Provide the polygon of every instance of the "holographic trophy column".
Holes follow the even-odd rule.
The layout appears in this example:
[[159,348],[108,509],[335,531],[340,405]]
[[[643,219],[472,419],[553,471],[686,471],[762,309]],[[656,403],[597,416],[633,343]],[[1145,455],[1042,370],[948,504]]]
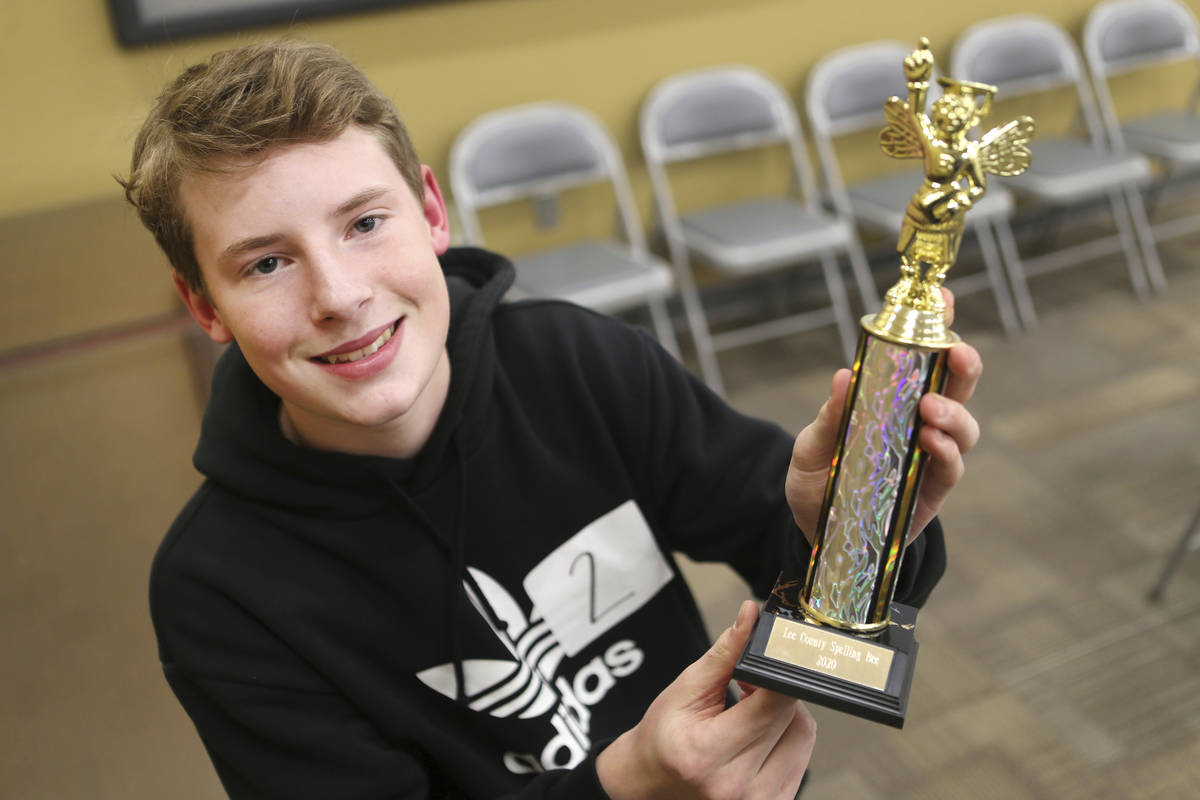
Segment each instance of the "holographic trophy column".
[[840,442],[827,488],[807,577],[796,601],[805,616],[829,626],[857,632],[876,633],[888,627],[890,608],[924,460],[916,440],[919,429],[917,405],[927,391],[940,391],[944,382],[946,354],[955,337],[943,348],[930,348],[895,342],[866,327],[872,323],[864,319],[849,397],[840,429]]
[[928,40],[922,39],[920,47],[904,60],[908,98],[891,97],[883,106],[888,126],[880,133],[880,146],[890,157],[923,159],[925,178],[905,209],[897,248],[901,274],[878,313],[864,317],[850,385],[806,576],[782,574],[734,671],[735,678],[898,727],[903,725],[916,657],[915,608],[892,602],[926,458],[918,444],[920,398],[928,392],[942,390],[948,353],[959,337],[948,329],[941,287],[957,255],[966,212],[986,193],[986,174],[1017,175],[1029,166],[1033,120],[1023,116],[971,140],[967,135],[991,109],[995,87],[941,77],[942,95],[924,112],[933,59]]

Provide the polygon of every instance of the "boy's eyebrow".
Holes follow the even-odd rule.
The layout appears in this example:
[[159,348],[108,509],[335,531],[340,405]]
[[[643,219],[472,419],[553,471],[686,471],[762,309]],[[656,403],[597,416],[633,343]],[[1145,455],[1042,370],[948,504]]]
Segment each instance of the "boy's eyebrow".
[[[261,236],[250,237],[237,241],[223,250],[220,256],[220,260],[227,260],[235,258],[247,252],[274,245],[284,238],[281,234],[270,234]],[[366,203],[376,199],[390,191],[387,187],[377,186],[364,189],[349,198],[330,213],[331,218],[339,217]]]
[[262,236],[250,237],[234,243],[224,249],[219,257],[221,261],[230,260],[250,251],[271,246],[283,239],[281,234],[270,234]]
[[390,191],[386,186],[375,186],[366,188],[358,192],[340,205],[331,213],[330,217],[339,217],[366,203],[376,199]]

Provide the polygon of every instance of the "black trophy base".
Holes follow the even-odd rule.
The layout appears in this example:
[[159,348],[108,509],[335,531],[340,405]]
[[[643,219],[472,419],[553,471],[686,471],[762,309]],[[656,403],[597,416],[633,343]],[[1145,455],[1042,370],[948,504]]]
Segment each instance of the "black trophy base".
[[917,612],[915,608],[897,603],[891,605],[891,624],[882,633],[871,636],[853,634],[818,624],[768,602],[732,674],[735,679],[866,719],[899,728],[903,727],[918,647],[913,634]]

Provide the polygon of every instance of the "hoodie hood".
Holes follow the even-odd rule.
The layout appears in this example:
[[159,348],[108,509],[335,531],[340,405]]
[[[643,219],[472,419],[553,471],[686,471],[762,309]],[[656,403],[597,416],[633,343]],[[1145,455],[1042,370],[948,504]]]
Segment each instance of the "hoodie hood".
[[465,454],[473,450],[481,430],[494,375],[494,362],[487,356],[493,345],[488,320],[515,277],[511,264],[501,256],[474,248],[451,248],[440,259],[447,280],[451,309],[447,344],[451,365],[451,382],[447,400],[429,441],[416,458],[404,459],[313,450],[295,444],[284,437],[279,424],[280,400],[252,372],[235,342],[227,348],[214,370],[210,402],[202,424],[200,440],[194,455],[194,465],[207,478],[234,493],[271,505],[318,516],[358,516],[373,513],[389,496],[379,491],[380,483],[405,484],[416,493],[446,471],[451,442],[457,440],[456,448]]

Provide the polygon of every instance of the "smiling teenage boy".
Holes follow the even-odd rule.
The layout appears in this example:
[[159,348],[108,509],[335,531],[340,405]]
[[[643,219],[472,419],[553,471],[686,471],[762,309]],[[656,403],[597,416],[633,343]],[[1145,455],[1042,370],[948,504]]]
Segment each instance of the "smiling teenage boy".
[[[433,173],[420,163],[392,104],[337,52],[320,45],[276,41],[221,53],[181,74],[161,95],[137,138],[126,194],[171,260],[177,288],[194,318],[216,342],[232,344],[217,366],[194,463],[207,479],[168,532],[152,568],[151,607],[164,670],[233,798],[559,797],[564,798],[793,797],[808,763],[816,728],[803,704],[761,689],[727,708],[727,682],[756,615],[750,602],[712,647],[671,552],[729,563],[764,595],[783,562],[806,559],[849,375],[842,369],[818,418],[793,441],[778,427],[736,414],[638,330],[554,300],[500,304],[513,276],[505,259],[482,250],[450,248],[446,209]],[[897,599],[922,604],[944,568],[944,542],[934,516],[960,475],[979,428],[964,407],[981,370],[977,353],[962,345],[951,352],[948,390],[921,402],[930,462],[917,512]]]

